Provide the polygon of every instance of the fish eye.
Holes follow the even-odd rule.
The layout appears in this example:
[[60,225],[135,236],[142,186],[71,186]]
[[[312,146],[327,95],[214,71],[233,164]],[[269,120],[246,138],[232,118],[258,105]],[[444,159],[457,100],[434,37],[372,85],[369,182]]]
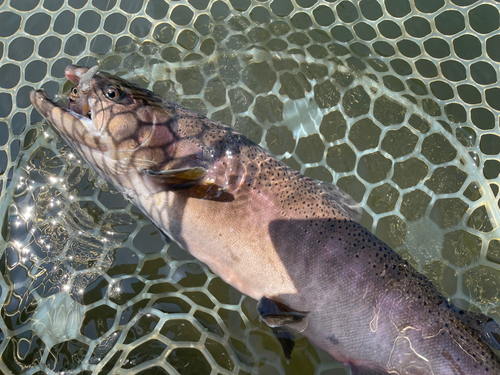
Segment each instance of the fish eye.
[[122,98],[123,94],[123,92],[118,88],[114,86],[109,86],[104,89],[104,93],[107,98],[111,100],[116,101]]
[[107,98],[113,100],[117,98],[118,94],[116,89],[112,88],[107,88],[105,92],[105,94]]
[[78,90],[77,90],[76,86],[71,89],[71,94],[76,95],[78,94]]

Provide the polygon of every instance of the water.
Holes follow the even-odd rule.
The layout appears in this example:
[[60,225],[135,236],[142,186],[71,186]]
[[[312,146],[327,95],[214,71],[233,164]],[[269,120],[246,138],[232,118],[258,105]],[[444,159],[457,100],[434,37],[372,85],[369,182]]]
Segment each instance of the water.
[[350,372],[303,339],[298,340],[291,362],[287,364],[273,335],[258,323],[254,302],[227,285],[174,244],[164,242],[145,217],[84,165],[33,112],[28,99],[30,88],[44,87],[52,97],[70,89],[62,76],[66,64],[98,65],[233,127],[307,175],[338,184],[366,209],[361,222],[426,274],[448,296],[462,306],[481,309],[498,319],[500,315],[497,283],[500,267],[498,244],[499,202],[498,119],[498,2],[460,1],[445,5],[442,1],[389,2],[247,1],[117,1],[3,1],[0,6],[1,65],[0,70],[0,159],[3,269],[0,349],[3,373],[115,372],[189,374],[346,374]]

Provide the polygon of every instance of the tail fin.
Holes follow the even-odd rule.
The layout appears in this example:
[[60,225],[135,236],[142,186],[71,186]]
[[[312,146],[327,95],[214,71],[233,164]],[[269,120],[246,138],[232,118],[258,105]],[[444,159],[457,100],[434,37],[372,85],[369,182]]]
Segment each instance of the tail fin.
[[469,327],[477,332],[481,337],[491,348],[500,358],[500,325],[496,321],[489,317],[481,313],[458,309],[458,312],[467,325]]
[[484,324],[481,334],[483,338],[487,343],[493,349],[499,353],[500,351],[500,328],[499,324],[495,321],[489,317],[489,321]]

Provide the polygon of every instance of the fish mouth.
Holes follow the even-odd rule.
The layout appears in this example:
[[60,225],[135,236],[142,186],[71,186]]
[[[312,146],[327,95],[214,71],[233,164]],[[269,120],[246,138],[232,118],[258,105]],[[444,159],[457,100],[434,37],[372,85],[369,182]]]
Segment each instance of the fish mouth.
[[60,125],[72,118],[82,123],[82,125],[90,130],[92,123],[90,118],[74,111],[64,108],[50,98],[44,89],[40,89],[36,90],[32,90],[30,94],[30,100],[35,108],[44,118],[50,122],[57,128],[62,131],[64,127]]
[[92,149],[103,151],[107,150],[107,145],[101,134],[96,132],[93,127],[92,119],[76,112],[62,107],[51,99],[44,89],[30,91],[30,101],[38,112],[50,123],[60,135],[72,144],[81,145],[85,145]]
[[43,88],[38,90],[32,90],[30,93],[30,100],[33,105],[36,109],[46,120],[50,118],[55,108],[63,109],[59,105],[50,99],[47,93]]

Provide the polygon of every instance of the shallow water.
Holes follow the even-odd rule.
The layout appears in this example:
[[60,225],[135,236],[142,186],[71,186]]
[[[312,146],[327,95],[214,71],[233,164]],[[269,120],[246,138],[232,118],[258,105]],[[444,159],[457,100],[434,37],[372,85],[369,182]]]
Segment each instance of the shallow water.
[[305,174],[337,184],[364,206],[363,223],[435,282],[446,295],[462,306],[478,307],[498,319],[500,273],[498,123],[500,93],[496,87],[500,62],[498,2],[456,1],[444,7],[444,1],[332,1],[180,1],[167,4],[162,1],[69,0],[31,1],[0,1],[1,64],[0,69],[0,148],[2,267],[0,370],[5,373],[69,373],[90,372],[210,374],[346,374],[350,371],[300,338],[290,363],[285,363],[278,342],[258,321],[254,302],[220,281],[205,267],[171,243],[165,244],[154,227],[136,209],[91,172],[35,113],[27,100],[31,88],[43,87],[53,96],[71,88],[63,78],[64,67],[71,62],[89,66],[96,64],[235,128]]

